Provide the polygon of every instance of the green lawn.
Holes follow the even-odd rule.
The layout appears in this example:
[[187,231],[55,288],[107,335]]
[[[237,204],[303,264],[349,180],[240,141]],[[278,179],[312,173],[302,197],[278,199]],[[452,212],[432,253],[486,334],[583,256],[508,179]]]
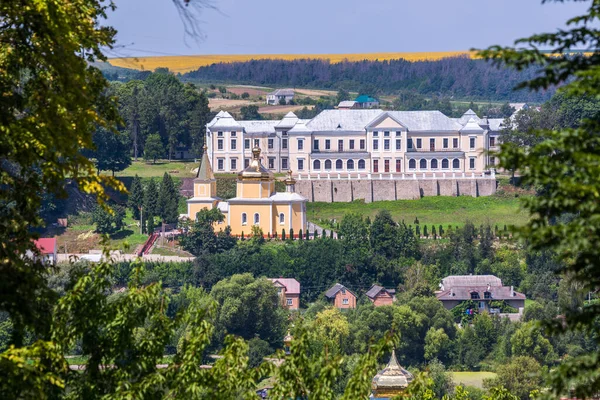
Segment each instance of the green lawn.
[[483,380],[489,378],[496,378],[496,373],[492,372],[486,372],[482,371],[480,372],[449,372],[453,380],[456,385],[462,384],[465,386],[472,386],[480,388],[483,388]]
[[[115,177],[132,177],[137,175],[143,178],[158,177],[162,177],[166,171],[174,177],[188,178],[196,176],[191,170],[198,167],[199,163],[195,163],[193,160],[189,161],[183,161],[169,162],[165,160],[159,160],[154,164],[141,160],[136,162],[134,161],[129,167],[122,171],[115,173]],[[110,175],[111,171],[103,171],[103,174]]]
[[528,219],[528,214],[520,208],[519,199],[514,197],[506,197],[494,196],[473,198],[468,196],[452,197],[437,196],[433,197],[426,197],[416,200],[383,201],[366,204],[358,201],[349,203],[307,203],[308,219],[317,223],[319,219],[335,219],[340,221],[344,214],[352,212],[373,218],[380,210],[388,210],[397,221],[403,220],[408,224],[413,224],[416,216],[421,224],[463,225],[467,219],[477,225],[484,224],[488,222],[493,225],[497,224],[502,230],[503,224],[516,226],[523,225]]

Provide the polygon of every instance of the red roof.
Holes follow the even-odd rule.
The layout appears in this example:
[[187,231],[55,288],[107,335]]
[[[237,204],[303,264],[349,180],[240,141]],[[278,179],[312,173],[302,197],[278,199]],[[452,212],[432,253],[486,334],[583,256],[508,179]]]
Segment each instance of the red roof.
[[39,239],[34,241],[35,244],[38,250],[43,254],[54,254],[56,250],[57,246],[57,243],[56,238],[41,238]]
[[296,280],[292,278],[269,278],[273,283],[277,282],[286,287],[286,294],[300,294],[300,283]]

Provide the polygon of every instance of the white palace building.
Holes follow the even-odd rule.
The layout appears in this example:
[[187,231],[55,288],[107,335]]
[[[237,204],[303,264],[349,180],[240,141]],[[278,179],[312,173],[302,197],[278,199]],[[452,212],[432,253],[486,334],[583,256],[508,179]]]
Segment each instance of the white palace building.
[[259,147],[261,151],[262,164],[274,173],[292,171],[300,176],[322,177],[327,175],[346,176],[366,176],[372,174],[411,174],[464,175],[481,174],[494,167],[497,160],[487,152],[496,149],[503,119],[480,118],[470,109],[460,118],[450,118],[438,111],[387,111],[375,109],[337,109],[323,111],[311,120],[299,119],[292,111],[280,120],[237,121],[228,112],[220,111],[208,125],[206,133],[209,157],[215,172],[230,173],[238,172],[247,167],[252,159],[252,148]]

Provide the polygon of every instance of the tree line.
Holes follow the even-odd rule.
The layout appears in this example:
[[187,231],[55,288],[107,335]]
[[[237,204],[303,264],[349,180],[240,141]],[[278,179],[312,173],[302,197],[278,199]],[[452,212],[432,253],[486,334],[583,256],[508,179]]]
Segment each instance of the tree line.
[[452,57],[434,61],[408,61],[403,59],[379,61],[380,60],[348,61],[333,64],[327,60],[306,59],[290,60],[253,60],[245,62],[227,63],[216,63],[182,75],[182,79],[189,81],[206,82],[227,82],[248,84],[299,87],[313,87],[333,89],[344,89],[372,95],[381,94],[392,94],[402,90],[417,92],[422,95],[497,101],[516,101],[539,102],[549,99],[554,90],[550,89],[542,92],[514,91],[514,87],[521,82],[538,76],[539,72],[536,68],[530,67],[519,71],[502,66],[498,68],[485,60],[476,60],[465,57]]

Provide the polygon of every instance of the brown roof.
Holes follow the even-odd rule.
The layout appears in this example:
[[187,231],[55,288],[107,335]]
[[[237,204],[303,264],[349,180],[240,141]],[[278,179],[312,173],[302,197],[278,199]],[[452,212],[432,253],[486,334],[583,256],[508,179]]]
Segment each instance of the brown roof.
[[335,298],[335,297],[340,290],[345,289],[349,292],[354,296],[357,297],[354,293],[344,286],[338,283],[337,283],[325,293],[325,296],[330,299]]
[[374,285],[366,292],[366,296],[372,299],[373,299],[382,291],[386,291],[389,295],[393,296],[395,293],[395,289],[387,289],[381,286],[375,285]]

